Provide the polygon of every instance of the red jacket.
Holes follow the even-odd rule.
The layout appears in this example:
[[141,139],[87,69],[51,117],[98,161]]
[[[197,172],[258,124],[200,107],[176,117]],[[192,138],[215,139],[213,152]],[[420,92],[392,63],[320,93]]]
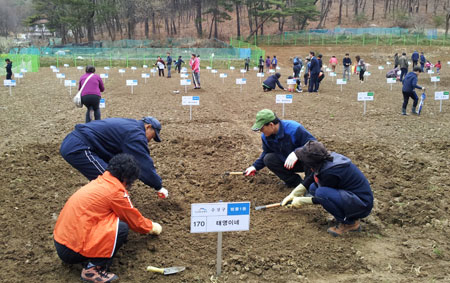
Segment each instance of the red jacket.
[[54,231],[54,238],[57,242],[86,257],[91,258],[95,257],[104,258],[112,257],[115,247],[118,230],[119,219],[127,223],[132,230],[139,233],[146,234],[152,230],[152,221],[142,216],[140,212],[132,205],[129,195],[123,184],[109,172],[107,170],[105,173],[81,188],[70,197],[63,208],[56,223]]
[[200,63],[198,58],[197,57],[194,59],[190,59],[190,63],[189,63],[192,69],[193,72],[194,70],[194,73],[198,73],[200,70]]

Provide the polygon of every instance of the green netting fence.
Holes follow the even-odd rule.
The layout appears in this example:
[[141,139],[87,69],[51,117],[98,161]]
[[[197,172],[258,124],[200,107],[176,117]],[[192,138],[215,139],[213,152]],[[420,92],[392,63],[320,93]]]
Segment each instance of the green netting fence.
[[44,47],[40,48],[36,47],[24,48],[19,49],[15,48],[10,50],[10,54],[30,54],[40,56],[40,66],[47,66],[54,65],[58,67],[68,63],[71,66],[84,66],[89,64],[95,66],[124,67],[139,66],[146,65],[150,66],[154,65],[158,56],[160,56],[165,60],[167,52],[170,52],[173,59],[176,60],[180,55],[187,64],[192,53],[200,55],[201,63],[202,67],[210,66],[213,68],[226,68],[232,65],[238,67],[244,64],[244,59],[248,57],[255,58],[261,56],[264,52],[256,48],[237,48],[233,47],[223,48],[104,48],[86,47],[66,46],[64,47]]
[[230,46],[232,46],[236,48],[241,49],[243,48],[251,50],[251,56],[250,54],[251,64],[253,66],[258,66],[260,55],[264,60],[265,56],[265,50],[261,49],[257,45],[255,40],[255,44],[251,43],[248,41],[244,41],[243,42],[242,37],[238,38],[234,38],[230,37]]
[[19,54],[0,54],[0,75],[5,75],[6,71],[5,66],[6,66],[5,59],[8,59],[7,58],[11,60],[13,64],[13,68],[12,69],[13,73],[20,73],[22,69],[27,69],[27,72],[38,72],[40,65],[39,55]]
[[384,46],[400,45],[431,46],[450,46],[450,38],[444,35],[439,35],[432,37],[422,34],[404,34],[400,35],[388,34],[383,35],[363,34],[335,34],[307,32],[302,32],[294,33],[290,32],[276,35],[261,35],[248,38],[244,41],[240,40],[242,45],[249,44],[264,46],[277,46],[292,45],[296,46],[323,45],[350,45],[363,46],[367,45]]

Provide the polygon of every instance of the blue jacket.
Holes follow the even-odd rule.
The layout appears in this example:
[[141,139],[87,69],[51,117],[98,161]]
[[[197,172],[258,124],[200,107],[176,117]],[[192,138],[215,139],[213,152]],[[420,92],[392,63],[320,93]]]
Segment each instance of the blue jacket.
[[424,55],[422,55],[424,54],[420,55],[420,62],[421,64],[425,64],[426,63],[426,59]]
[[318,59],[316,57],[312,57],[310,62],[310,66],[309,70],[311,74],[319,74],[320,72],[320,67]]
[[259,170],[265,167],[264,158],[267,153],[275,153],[284,161],[288,155],[298,148],[303,146],[310,140],[316,140],[301,124],[295,121],[289,120],[281,120],[279,126],[278,133],[269,137],[265,137],[265,135],[261,134],[263,152],[257,160],[252,165],[258,170]]
[[352,65],[352,61],[350,57],[346,58],[344,56],[343,61],[343,66],[346,67],[350,67]]
[[373,206],[373,194],[369,183],[364,175],[351,161],[348,157],[331,151],[331,156],[333,157],[333,161],[326,161],[315,175],[318,178],[318,187],[328,187],[338,190],[343,201],[347,204],[343,207],[346,217],[349,218],[359,213],[363,210],[371,210]]
[[180,58],[175,61],[175,65],[180,66],[181,66],[182,63],[186,63]]
[[157,173],[148,148],[148,142],[145,131],[144,122],[139,120],[120,118],[110,118],[102,120],[97,120],[84,124],[77,124],[74,131],[91,147],[91,151],[95,153],[107,163],[114,156],[120,153],[127,153],[133,155],[140,167],[140,174],[139,179],[147,185],[152,187],[157,190],[161,189],[162,185],[161,177]]
[[6,67],[4,68],[6,68],[6,72],[9,74],[10,73],[12,73],[12,63],[7,63]]
[[276,66],[277,64],[277,58],[273,58],[271,64]]
[[280,89],[284,89],[284,88],[281,84],[276,76],[277,75],[270,75],[263,83],[263,84],[272,89],[275,89],[277,84]]
[[264,60],[265,59],[261,58],[259,60],[259,66],[263,66],[264,64]]
[[168,56],[166,62],[167,65],[171,65],[172,63],[172,57],[170,56]]
[[418,61],[419,59],[419,54],[416,50],[415,53],[414,51],[411,57],[412,60],[414,61]]
[[404,78],[403,80],[403,84],[402,91],[405,92],[413,92],[415,88],[419,89],[423,88],[421,86],[417,85],[417,81],[418,81],[417,75],[413,72],[409,72]]

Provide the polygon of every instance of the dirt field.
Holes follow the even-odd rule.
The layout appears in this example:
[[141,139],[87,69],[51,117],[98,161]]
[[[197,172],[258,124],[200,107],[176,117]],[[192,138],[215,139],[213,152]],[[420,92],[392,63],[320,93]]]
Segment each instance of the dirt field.
[[[354,75],[342,93],[329,76],[323,81],[319,94],[295,93],[293,103],[286,106],[285,119],[297,120],[330,149],[350,157],[369,179],[376,199],[373,213],[363,221],[363,232],[335,239],[326,233],[328,215],[319,205],[292,210],[279,208],[263,211],[252,210],[250,231],[224,233],[223,256],[223,275],[215,279],[216,234],[190,234],[190,204],[199,202],[234,201],[251,201],[251,207],[280,201],[290,190],[281,185],[275,175],[264,169],[254,178],[239,176],[222,177],[223,172],[245,170],[261,153],[260,136],[250,130],[258,109],[271,108],[281,116],[281,104],[275,104],[275,95],[283,92],[263,93],[255,71],[246,74],[249,83],[240,91],[234,80],[240,73],[227,71],[228,77],[225,82],[205,70],[201,72],[202,90],[196,91],[190,88],[187,95],[200,95],[201,105],[193,108],[193,120],[189,122],[189,108],[181,106],[182,91],[177,74],[172,79],[153,77],[144,85],[140,68],[133,74],[130,69],[122,78],[116,69],[111,70],[105,93],[106,107],[102,112],[102,118],[111,117],[139,118],[151,114],[161,120],[163,143],[150,143],[151,154],[170,196],[169,200],[159,200],[153,190],[139,181],[130,191],[134,204],[145,216],[162,224],[163,232],[159,237],[145,236],[130,232],[129,241],[115,259],[112,271],[118,274],[122,282],[444,282],[450,282],[449,205],[450,101],[443,102],[443,112],[439,114],[439,103],[434,100],[434,89],[428,74],[421,74],[419,84],[428,87],[426,104],[421,117],[400,115],[402,96],[399,82],[390,90],[385,78],[377,68],[395,48],[317,47],[316,51],[324,53],[325,65],[331,55],[337,55],[340,61],[344,52],[349,51],[353,60],[357,51],[371,65],[372,76],[362,85]],[[0,178],[2,185],[0,213],[3,225],[0,231],[0,282],[78,282],[81,265],[63,265],[54,251],[52,232],[58,213],[70,195],[88,181],[59,156],[60,143],[76,124],[84,122],[85,110],[74,108],[67,90],[48,68],[42,68],[39,73],[27,74],[10,96],[6,87],[0,88],[0,121],[3,129],[0,134]],[[267,55],[277,55],[281,62],[282,84],[291,72],[288,58],[297,55],[305,56],[310,48],[268,48]],[[424,50],[434,63],[439,59],[444,63],[443,74],[436,90],[449,90],[448,49]],[[147,265],[188,267],[184,272],[168,277],[145,272]],[[367,114],[363,117],[363,103],[356,100],[358,91],[375,91],[375,100],[367,103]],[[130,88],[125,86],[125,79],[140,79],[133,96]],[[78,79],[81,74],[73,67],[65,72],[68,78]]]

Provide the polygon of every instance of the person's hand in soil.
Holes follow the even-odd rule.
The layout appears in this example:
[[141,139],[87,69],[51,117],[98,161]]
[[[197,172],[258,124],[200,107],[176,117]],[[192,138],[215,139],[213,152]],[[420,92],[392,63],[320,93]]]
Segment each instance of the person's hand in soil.
[[295,198],[291,201],[293,202],[286,207],[290,208],[295,207],[295,208],[299,208],[304,205],[313,204],[312,199],[312,197],[293,197]]
[[161,189],[157,191],[157,193],[158,197],[163,199],[168,198],[169,194],[167,189],[163,188],[161,188]]
[[245,176],[255,176],[256,172],[256,168],[253,166],[251,166],[247,168],[244,173]]
[[294,189],[293,189],[289,195],[285,197],[281,203],[281,206],[285,206],[290,202],[296,197],[299,197],[304,196],[305,192],[306,194],[306,188],[302,185],[304,184],[300,184]]

